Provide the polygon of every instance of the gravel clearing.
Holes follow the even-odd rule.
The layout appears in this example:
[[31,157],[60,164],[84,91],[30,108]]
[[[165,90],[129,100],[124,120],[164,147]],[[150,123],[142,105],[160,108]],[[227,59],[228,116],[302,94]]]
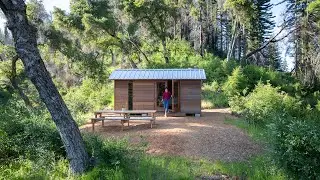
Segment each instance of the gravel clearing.
[[[215,109],[211,110],[202,110],[202,117],[162,117],[162,114],[158,114],[156,124],[152,130],[147,122],[130,121],[130,127],[125,127],[124,131],[121,131],[121,126],[120,122],[112,122],[106,121],[104,127],[101,127],[101,122],[95,124],[95,133],[102,135],[103,137],[128,138],[131,144],[147,144],[147,153],[158,155],[174,155],[190,157],[196,159],[219,160],[227,162],[244,161],[253,156],[259,154],[262,150],[261,146],[252,140],[240,129],[232,125],[225,124],[224,122],[225,118],[236,118],[231,116],[228,109]],[[82,131],[91,131],[91,124],[88,124],[81,127]]]

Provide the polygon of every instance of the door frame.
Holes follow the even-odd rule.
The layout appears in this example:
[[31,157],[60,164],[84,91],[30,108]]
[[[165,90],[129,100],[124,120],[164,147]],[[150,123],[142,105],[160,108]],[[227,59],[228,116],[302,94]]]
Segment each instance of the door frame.
[[[180,80],[172,80],[171,79],[172,83],[171,89],[169,90],[172,94],[173,97],[171,102],[171,108],[172,112],[180,112]],[[162,107],[161,110],[158,105],[158,93],[159,95],[158,83],[165,83],[165,87],[168,87],[168,83],[170,80],[159,80],[155,81],[155,109],[158,111],[164,111]],[[174,83],[177,82],[178,86],[176,87],[178,88],[177,90],[178,94],[175,94],[175,87]],[[174,101],[177,97],[177,107],[174,106]]]
[[156,80],[155,83],[155,102],[154,100],[155,104],[155,108],[157,111],[164,111],[162,107],[161,110],[160,109],[158,106],[158,93],[159,95],[158,83],[165,83],[165,87],[167,87],[168,83],[168,81],[166,80]]
[[[171,90],[173,98],[172,99],[172,112],[179,112],[180,110],[180,80],[172,80],[172,88]],[[178,93],[176,96],[175,91],[175,87],[174,85],[176,81],[177,83],[177,93]],[[177,97],[177,107],[174,106],[174,102]]]

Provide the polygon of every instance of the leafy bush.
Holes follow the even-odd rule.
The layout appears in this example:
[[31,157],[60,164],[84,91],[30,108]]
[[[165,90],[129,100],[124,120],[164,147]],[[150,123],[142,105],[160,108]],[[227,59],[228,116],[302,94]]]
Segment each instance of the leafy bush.
[[270,130],[270,134],[271,144],[273,146],[275,155],[274,157],[278,160],[279,164],[283,167],[293,176],[300,179],[315,179],[320,177],[320,155],[320,124],[319,120],[320,116],[318,112],[309,116],[307,116],[302,119],[294,118],[290,116],[283,116],[279,115],[273,118],[274,123],[269,126]]
[[204,109],[208,109],[220,107],[227,107],[228,105],[228,99],[226,95],[222,92],[221,93],[220,87],[217,81],[213,81],[209,86],[209,84],[205,84],[202,88],[202,98],[201,107]]
[[260,82],[253,91],[246,97],[239,96],[235,96],[231,98],[229,104],[232,110],[238,113],[244,114],[249,121],[253,123],[262,125],[267,123],[270,119],[275,113],[279,113],[288,114],[292,116],[299,117],[303,116],[305,112],[303,110],[301,101],[299,99],[292,97],[287,94],[283,92],[281,93],[279,92],[280,88],[275,88],[268,84],[264,85]]
[[280,111],[282,108],[282,102],[283,96],[278,92],[279,88],[273,88],[270,84],[264,85],[260,83],[259,83],[253,91],[253,92],[249,94],[246,98],[244,105],[245,109],[245,114],[248,119],[249,120],[254,123],[261,124],[265,124],[267,120],[271,117],[273,113]]
[[78,124],[83,124],[88,118],[88,113],[98,109],[104,108],[105,106],[112,107],[113,105],[113,83],[103,84],[101,82],[97,82],[91,79],[85,79],[80,87],[74,87],[70,88],[64,98],[65,101],[72,114],[75,118]]
[[246,98],[244,96],[238,95],[236,95],[232,97],[229,97],[229,102],[228,102],[231,109],[233,113],[239,114],[243,114],[245,110],[245,105],[244,105]]
[[47,154],[40,158],[40,156],[37,160],[33,160],[22,158],[16,159],[16,160],[5,165],[0,166],[0,179],[66,179],[66,177],[70,177],[67,179],[77,179],[72,177],[71,172],[70,173],[68,162],[66,159],[56,159],[55,155],[51,153],[47,153]]
[[120,140],[109,138],[111,139],[103,139],[100,137],[87,133],[88,134],[83,134],[83,138],[85,142],[86,146],[86,148],[89,154],[94,160],[94,165],[99,165],[103,164],[104,166],[115,167],[123,166],[126,160],[126,156],[125,154],[129,155],[128,150],[128,145],[127,140],[124,139]]
[[71,88],[65,97],[64,97],[67,104],[71,111],[80,112],[86,113],[95,108],[99,108],[103,106],[110,105],[111,99],[112,99],[113,91],[112,84],[102,85],[102,84],[90,79],[85,79],[80,87],[75,87]]
[[317,109],[320,113],[320,103],[319,99],[316,106],[316,111]]
[[235,95],[239,94],[246,88],[246,84],[245,79],[242,73],[242,69],[239,67],[238,67],[234,69],[231,76],[229,76],[227,80],[224,84],[222,88],[225,94],[229,97],[231,97]]
[[0,108],[0,158],[1,156],[0,163],[6,162],[11,159],[15,159],[21,157],[32,159],[35,159],[39,156],[44,155],[48,152],[54,152],[58,156],[64,156],[65,152],[61,142],[60,137],[54,125],[50,119],[48,113],[39,112],[35,112],[31,113],[27,111],[25,106],[24,106],[23,102],[17,101],[14,99],[6,104]]

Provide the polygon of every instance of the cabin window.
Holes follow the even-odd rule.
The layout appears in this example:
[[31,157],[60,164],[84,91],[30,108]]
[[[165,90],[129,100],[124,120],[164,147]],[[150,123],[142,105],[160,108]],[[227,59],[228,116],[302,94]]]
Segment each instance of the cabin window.
[[128,110],[132,110],[133,108],[133,81],[129,81],[128,84]]

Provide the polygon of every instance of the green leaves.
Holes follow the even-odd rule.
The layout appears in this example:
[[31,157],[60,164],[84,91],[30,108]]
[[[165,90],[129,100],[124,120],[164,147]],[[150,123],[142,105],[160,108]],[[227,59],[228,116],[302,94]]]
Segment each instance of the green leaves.
[[312,2],[308,5],[307,10],[307,11],[312,12],[319,12],[320,10],[320,0],[316,0]]
[[[319,121],[313,121],[311,117],[306,117],[303,119],[296,119],[291,117],[283,116],[277,116],[273,118],[275,123],[270,125],[270,131],[271,144],[273,147],[276,160],[278,160],[279,165],[285,167],[286,170],[292,177],[306,179],[315,179],[320,176],[320,171],[318,167],[320,166],[320,145],[319,141],[320,135],[320,126]],[[319,112],[318,115],[319,118]]]
[[222,89],[228,97],[231,97],[238,94],[238,93],[242,91],[246,88],[245,86],[246,84],[244,75],[243,75],[241,67],[238,67],[234,69],[231,76],[229,76],[227,80],[224,84]]

